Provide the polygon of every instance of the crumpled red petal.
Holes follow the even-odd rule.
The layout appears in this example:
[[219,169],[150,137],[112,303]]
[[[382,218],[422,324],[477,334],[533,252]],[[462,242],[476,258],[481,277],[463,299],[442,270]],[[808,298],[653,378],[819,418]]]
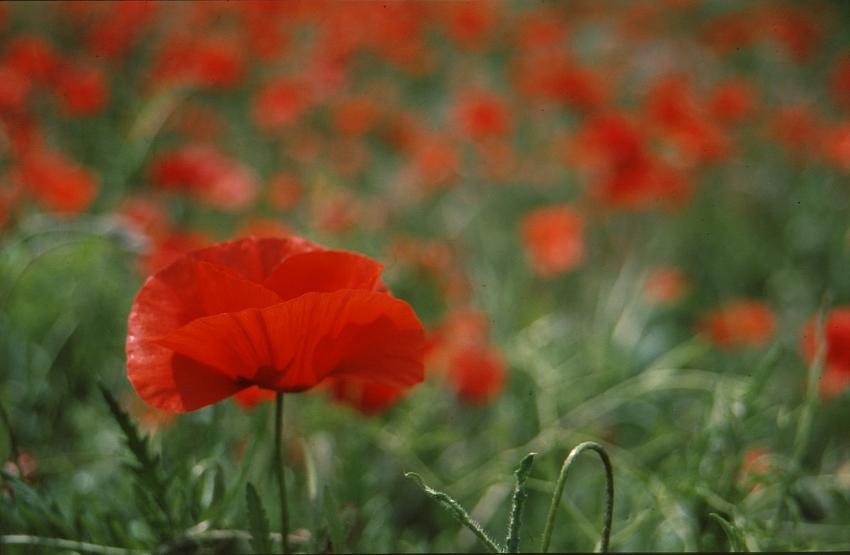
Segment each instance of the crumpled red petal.
[[274,291],[285,300],[292,299],[309,292],[329,292],[344,289],[359,289],[374,290],[379,284],[383,265],[367,257],[356,253],[344,251],[312,251],[291,256],[279,264],[263,283],[269,289]]
[[424,343],[424,330],[409,305],[384,293],[352,289],[326,293],[307,293],[295,299],[262,309],[252,309],[200,318],[157,340],[157,344],[187,357],[211,369],[219,376],[244,385],[255,385],[279,391],[296,392],[312,388],[328,376],[350,376],[405,387],[420,382],[424,376],[421,354]]

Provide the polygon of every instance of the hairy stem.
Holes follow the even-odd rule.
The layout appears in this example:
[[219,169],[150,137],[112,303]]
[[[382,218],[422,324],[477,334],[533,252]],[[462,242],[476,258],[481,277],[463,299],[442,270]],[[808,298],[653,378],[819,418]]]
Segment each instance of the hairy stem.
[[585,450],[595,451],[599,456],[605,468],[606,480],[606,504],[600,548],[600,552],[605,553],[608,549],[610,538],[613,514],[614,492],[613,470],[609,457],[602,446],[594,442],[584,442],[573,449],[564,460],[555,488],[546,522],[540,552],[546,552],[549,546],[556,513],[564,488],[567,474],[575,459]]

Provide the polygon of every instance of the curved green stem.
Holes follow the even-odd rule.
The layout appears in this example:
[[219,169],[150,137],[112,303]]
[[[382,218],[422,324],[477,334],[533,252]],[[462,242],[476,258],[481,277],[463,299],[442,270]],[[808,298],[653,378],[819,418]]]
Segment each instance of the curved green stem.
[[275,430],[273,462],[278,483],[280,510],[280,523],[282,539],[282,551],[284,554],[288,553],[288,546],[287,541],[289,529],[289,518],[287,506],[287,499],[285,473],[282,450],[283,450],[282,436],[283,432],[283,393],[279,392],[276,394],[275,411]]
[[614,492],[614,486],[612,465],[606,452],[602,446],[594,442],[584,442],[574,448],[565,459],[555,488],[546,522],[540,552],[546,552],[549,546],[556,513],[564,488],[567,474],[575,459],[585,450],[593,450],[598,454],[605,468],[606,478],[606,504],[600,549],[602,553],[607,552],[609,546],[613,514]]

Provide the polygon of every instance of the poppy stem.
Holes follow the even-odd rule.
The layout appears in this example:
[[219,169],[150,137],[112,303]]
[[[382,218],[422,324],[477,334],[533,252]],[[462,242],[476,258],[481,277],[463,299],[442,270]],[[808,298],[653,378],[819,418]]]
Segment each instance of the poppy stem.
[[597,443],[589,441],[578,445],[569,453],[562,466],[553,495],[544,530],[540,551],[544,553],[548,550],[556,513],[564,488],[567,474],[575,459],[585,450],[595,451],[599,456],[605,469],[606,481],[606,502],[602,535],[599,551],[606,554],[609,545],[613,515],[614,493],[613,470],[608,455],[602,446]]
[[287,506],[287,499],[285,475],[285,469],[283,459],[283,445],[282,441],[283,429],[283,392],[277,392],[275,406],[275,436],[274,443],[273,464],[277,477],[279,493],[280,513],[280,521],[282,541],[282,551],[284,554],[288,553],[288,546],[289,518]]

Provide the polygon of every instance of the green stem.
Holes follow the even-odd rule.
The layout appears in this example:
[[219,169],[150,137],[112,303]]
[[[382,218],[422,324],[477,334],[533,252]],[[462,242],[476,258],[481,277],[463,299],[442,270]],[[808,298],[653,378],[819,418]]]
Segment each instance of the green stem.
[[280,523],[282,539],[282,551],[284,554],[288,553],[288,545],[287,541],[289,529],[289,518],[287,506],[287,499],[285,473],[283,458],[283,445],[282,441],[283,429],[283,419],[284,415],[283,406],[283,392],[277,392],[275,406],[275,436],[274,443],[273,464],[277,477],[279,493],[280,513]]
[[607,552],[610,540],[613,514],[614,492],[613,470],[609,457],[602,446],[594,442],[584,442],[573,449],[564,460],[554,492],[546,522],[540,552],[546,552],[549,546],[556,513],[564,488],[567,474],[575,459],[585,450],[593,450],[598,454],[605,468],[606,480],[606,504],[600,549],[602,553]]

